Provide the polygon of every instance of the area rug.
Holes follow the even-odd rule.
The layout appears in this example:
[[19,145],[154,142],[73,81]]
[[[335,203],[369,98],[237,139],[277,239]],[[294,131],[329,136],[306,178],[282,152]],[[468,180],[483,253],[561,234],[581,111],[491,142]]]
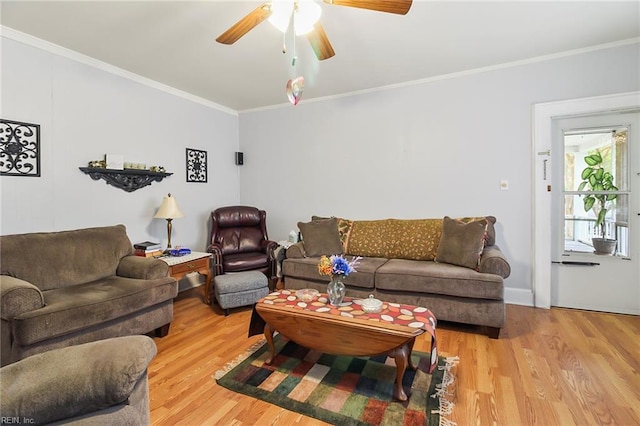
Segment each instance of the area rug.
[[448,399],[448,389],[455,379],[450,369],[457,363],[457,357],[447,358],[439,357],[437,369],[429,375],[430,354],[414,351],[412,357],[417,370],[413,371],[408,368],[403,378],[403,387],[409,398],[405,403],[393,399],[396,374],[395,360],[386,356],[356,357],[330,355],[304,348],[278,334],[274,339],[277,354],[271,365],[263,364],[268,354],[268,347],[263,339],[213,376],[219,385],[229,389],[335,425],[453,425],[446,417],[454,406]]

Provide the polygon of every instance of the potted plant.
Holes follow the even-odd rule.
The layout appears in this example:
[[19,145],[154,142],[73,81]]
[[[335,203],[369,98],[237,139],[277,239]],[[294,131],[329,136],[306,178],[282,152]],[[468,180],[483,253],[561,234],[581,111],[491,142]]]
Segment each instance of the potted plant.
[[605,191],[616,191],[619,189],[613,184],[614,176],[609,172],[604,170],[602,154],[597,150],[596,153],[584,157],[587,167],[582,171],[581,176],[582,181],[578,187],[577,191],[587,190],[601,193],[596,193],[584,195],[584,208],[585,212],[593,210],[596,215],[595,227],[600,230],[600,236],[592,238],[592,241],[596,254],[603,254],[612,255],[616,248],[618,242],[614,239],[606,238],[606,224],[605,219],[608,211],[613,208],[612,202],[616,199],[617,194],[605,194],[600,192]]

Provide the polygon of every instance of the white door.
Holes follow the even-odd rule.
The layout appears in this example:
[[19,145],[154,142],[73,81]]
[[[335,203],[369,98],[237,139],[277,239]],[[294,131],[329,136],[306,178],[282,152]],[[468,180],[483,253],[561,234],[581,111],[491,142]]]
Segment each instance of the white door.
[[[551,157],[552,170],[551,227],[551,305],[600,311],[636,314],[640,312],[640,113],[626,113],[554,119],[552,124],[553,134]],[[610,255],[596,253],[598,246],[592,237],[609,240],[614,252]]]

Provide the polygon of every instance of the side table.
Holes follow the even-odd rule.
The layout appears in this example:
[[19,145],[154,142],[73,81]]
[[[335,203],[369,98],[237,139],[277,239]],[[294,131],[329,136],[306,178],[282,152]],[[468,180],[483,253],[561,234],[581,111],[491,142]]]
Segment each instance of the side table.
[[278,245],[273,252],[273,256],[276,262],[276,282],[274,285],[273,291],[283,289],[284,287],[282,269],[282,263],[286,257],[286,251],[293,243],[289,241],[284,240],[282,241],[278,241]]
[[206,277],[205,286],[205,304],[210,300],[210,295],[209,295],[212,277],[210,266],[211,253],[197,252],[191,252],[190,254],[182,256],[169,256],[157,258],[169,264],[169,275],[179,280],[189,273],[196,272]]

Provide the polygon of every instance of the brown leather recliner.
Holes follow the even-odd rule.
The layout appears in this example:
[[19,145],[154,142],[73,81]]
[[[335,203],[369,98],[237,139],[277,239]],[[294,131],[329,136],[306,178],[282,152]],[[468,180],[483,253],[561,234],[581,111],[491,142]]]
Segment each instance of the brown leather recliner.
[[227,272],[233,272],[257,270],[264,273],[270,281],[275,277],[276,269],[276,262],[273,255],[273,250],[277,247],[277,243],[269,240],[266,227],[266,212],[250,206],[230,206],[217,209],[211,213],[212,224],[210,239],[210,244],[206,251],[213,254],[213,269],[214,276],[223,274]]

